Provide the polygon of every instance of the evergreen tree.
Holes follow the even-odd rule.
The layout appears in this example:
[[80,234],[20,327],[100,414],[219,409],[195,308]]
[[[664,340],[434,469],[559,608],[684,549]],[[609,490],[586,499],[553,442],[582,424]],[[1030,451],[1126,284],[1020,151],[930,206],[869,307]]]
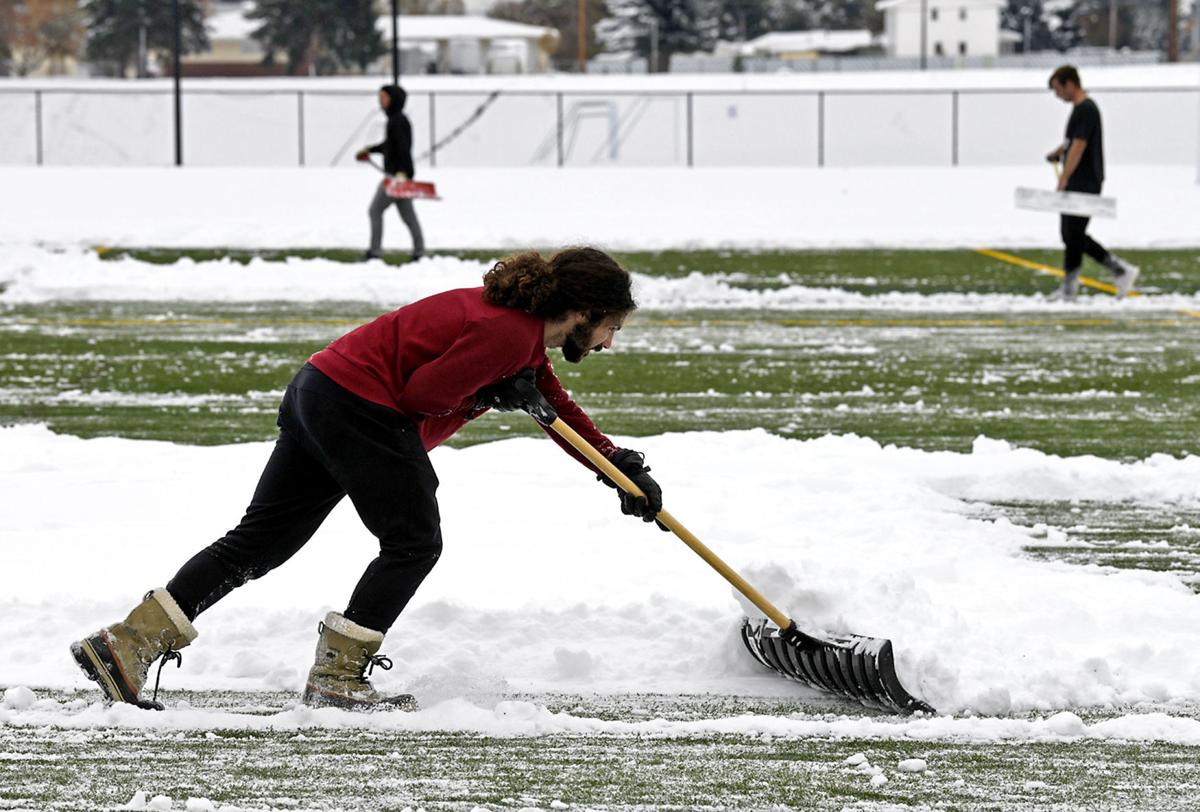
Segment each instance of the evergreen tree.
[[1058,25],[1058,19],[1042,0],[1008,0],[1007,6],[1001,11],[1001,28],[1012,31],[1023,37],[1016,49],[1021,53],[1048,50],[1057,47],[1053,31]]
[[717,4],[719,16],[719,37],[725,40],[748,40],[773,31],[794,31],[820,29],[839,30],[867,28],[873,3],[868,0],[720,0]]
[[1166,2],[1136,4],[1130,10],[1129,46],[1136,50],[1155,50],[1166,51],[1168,46],[1168,32],[1169,20]]
[[[90,61],[111,66],[117,75],[124,75],[129,68],[136,67],[140,73],[143,66],[137,65],[143,29],[146,52],[171,53],[174,46],[175,27],[172,3],[159,0],[86,0],[83,7],[87,31],[85,55]],[[204,23],[204,13],[198,0],[179,0],[181,31],[181,52],[185,54],[207,51],[210,46]]]
[[610,51],[633,51],[648,58],[657,47],[658,63],[651,68],[659,72],[668,70],[671,54],[712,50],[715,45],[719,31],[719,0],[609,0],[609,7],[613,15],[597,24],[597,36]]
[[777,7],[781,5],[777,0],[722,0],[717,4],[718,15],[718,38],[727,41],[748,41],[775,30],[782,30]]
[[263,46],[265,53],[264,64],[274,64],[274,53],[281,50],[286,55],[288,72],[293,74],[310,66],[319,74],[331,74],[353,67],[362,72],[385,52],[383,39],[376,27],[376,15],[373,0],[259,0],[255,8],[246,15],[248,19],[260,21],[261,25],[250,35]]
[[813,20],[812,28],[835,30],[862,29],[867,27],[869,4],[866,0],[808,0],[807,4],[809,13]]

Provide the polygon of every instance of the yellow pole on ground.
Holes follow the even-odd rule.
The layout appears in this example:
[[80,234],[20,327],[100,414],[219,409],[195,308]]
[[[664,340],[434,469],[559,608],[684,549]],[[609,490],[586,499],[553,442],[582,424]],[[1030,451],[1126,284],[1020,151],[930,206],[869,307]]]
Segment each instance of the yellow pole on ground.
[[[1060,278],[1065,277],[1065,272],[1058,268],[991,249],[980,248],[975,249],[977,253],[1003,262],[1037,271]],[[1079,281],[1084,285],[1111,294],[1117,294],[1117,288],[1113,285],[1090,278],[1081,276]],[[1141,295],[1137,290],[1128,292],[1127,297],[1133,297]]]

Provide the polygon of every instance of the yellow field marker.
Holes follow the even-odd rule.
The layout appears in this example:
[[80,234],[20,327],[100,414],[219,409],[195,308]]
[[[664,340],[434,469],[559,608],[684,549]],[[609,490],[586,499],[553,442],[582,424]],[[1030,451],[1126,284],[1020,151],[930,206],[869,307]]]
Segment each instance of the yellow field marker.
[[[980,248],[975,251],[982,255],[1021,267],[1027,268],[1060,278],[1065,277],[1065,272],[1061,269],[1013,255],[991,249]],[[1116,286],[1087,277],[1080,276],[1080,282],[1084,285],[1114,295],[1118,292]],[[1137,290],[1128,292],[1127,297],[1141,296]]]

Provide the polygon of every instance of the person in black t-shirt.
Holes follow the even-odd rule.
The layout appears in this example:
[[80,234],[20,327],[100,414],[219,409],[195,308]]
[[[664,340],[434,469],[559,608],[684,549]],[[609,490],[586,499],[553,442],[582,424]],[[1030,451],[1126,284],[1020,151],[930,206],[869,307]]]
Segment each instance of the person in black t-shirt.
[[[380,107],[387,116],[385,141],[359,150],[356,154],[357,161],[368,161],[370,153],[383,153],[385,175],[390,176],[401,174],[408,180],[414,177],[414,163],[412,155],[412,125],[402,111],[408,94],[398,85],[383,85],[378,94]],[[423,234],[411,199],[388,197],[383,179],[378,185],[369,208],[369,215],[371,231],[370,246],[364,256],[366,260],[382,258],[382,238],[383,216],[388,207],[394,203],[410,233],[413,247],[411,258],[414,262],[421,258],[424,252]]]
[[[1056,70],[1049,79],[1049,86],[1058,98],[1074,106],[1068,122],[1064,142],[1046,156],[1048,161],[1063,164],[1057,190],[1095,194],[1100,194],[1104,179],[1104,164],[1102,126],[1099,108],[1083,89],[1076,67],[1065,65]],[[1086,233],[1090,218],[1064,214],[1061,218],[1061,234],[1065,246],[1064,265],[1065,277],[1056,294],[1061,299],[1074,299],[1078,292],[1080,268],[1084,253],[1104,265],[1113,273],[1118,297],[1123,297],[1131,290],[1140,270],[1106,249]]]

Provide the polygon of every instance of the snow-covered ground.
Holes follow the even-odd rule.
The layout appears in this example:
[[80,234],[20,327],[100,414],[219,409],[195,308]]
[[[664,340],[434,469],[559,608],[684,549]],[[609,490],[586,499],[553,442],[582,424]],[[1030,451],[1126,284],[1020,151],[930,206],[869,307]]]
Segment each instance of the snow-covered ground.
[[[880,446],[867,438],[834,437],[798,442],[752,431],[639,438],[675,514],[781,606],[814,627],[887,636],[897,645],[899,671],[907,686],[945,712],[988,715],[1146,702],[1183,707],[1200,700],[1200,601],[1171,574],[1032,562],[1021,547],[1046,532],[980,516],[975,500],[1103,499],[1143,504],[1200,504],[1200,460],[1159,456],[1129,464],[1090,458],[1063,459],[981,438],[969,455]],[[496,733],[563,731],[599,724],[492,706],[505,691],[783,694],[800,689],[753,664],[735,636],[744,608],[720,579],[673,537],[620,516],[613,494],[546,440],[521,438],[458,450],[435,450],[446,543],[444,557],[390,635],[385,648],[398,666],[376,680],[382,687],[418,692],[430,714],[377,724],[450,727]],[[270,449],[268,442],[208,448],[118,439],[81,440],[24,425],[0,429],[0,488],[6,504],[0,523],[5,542],[0,635],[45,644],[18,646],[0,665],[0,684],[89,688],[66,654],[65,643],[126,612],[146,589],[163,584],[189,556],[235,523]],[[201,636],[185,655],[185,668],[164,675],[173,688],[298,689],[311,659],[316,623],[327,609],[340,609],[375,546],[350,507],[342,504],[306,549],[282,568],[234,593],[197,620]],[[954,721],[908,724],[899,735],[961,736],[1126,735],[1200,744],[1200,721],[1137,718],[1089,733],[1074,721],[1070,731],[1037,723]],[[68,724],[165,724],[121,710],[94,710]],[[788,721],[711,722],[747,732]]]
[[[743,607],[723,582],[677,541],[619,515],[614,496],[547,440],[521,439],[436,452],[447,552],[387,641],[397,667],[377,679],[384,688],[416,690],[427,708],[416,715],[362,717],[298,709],[260,721],[177,710],[161,716],[89,706],[90,690],[68,704],[30,695],[27,686],[89,689],[66,653],[67,642],[122,615],[147,589],[163,584],[187,557],[237,522],[270,448],[266,442],[208,448],[113,438],[85,440],[27,425],[0,429],[0,636],[22,642],[0,660],[0,723],[99,726],[385,725],[397,729],[460,729],[502,734],[593,730],[683,735],[719,731],[979,739],[1138,738],[1200,743],[1200,721],[1154,713],[1083,723],[1071,710],[1143,703],[1168,711],[1200,703],[1200,601],[1172,575],[1030,561],[1020,549],[1048,531],[991,519],[976,501],[1098,499],[1148,505],[1200,505],[1200,460],[1159,455],[1137,462],[1055,457],[982,437],[969,455],[889,447],[853,435],[792,441],[760,431],[666,435],[637,440],[664,486],[671,511],[787,610],[814,626],[892,637],[905,684],[949,716],[895,724],[852,718],[816,721],[743,717],[698,722],[602,722],[497,699],[513,691],[785,694],[804,690],[756,667],[735,638]],[[325,262],[100,262],[89,245],[272,247],[363,245],[372,177],[366,169],[46,169],[0,168],[0,301],[10,304],[102,299],[163,301],[358,300],[393,306],[448,287],[476,284],[486,264],[437,256],[403,267]],[[983,169],[837,169],[439,170],[435,177],[445,200],[418,204],[430,247],[502,249],[584,242],[615,249],[702,247],[942,247],[1058,244],[1056,218],[1014,209],[1013,186],[1047,184],[1047,168],[1038,165]],[[341,609],[374,544],[345,504],[307,547],[281,570],[236,592],[198,620],[201,636],[166,678],[172,687],[293,690],[302,682],[324,610]],[[763,293],[738,289],[722,277],[637,278],[637,296],[647,308],[865,308],[997,311],[1062,307],[1032,297],[853,293],[790,287]],[[1120,218],[1094,223],[1095,236],[1116,246],[1195,246],[1200,196],[1193,167],[1114,167],[1107,190],[1119,198]],[[1086,308],[1196,308],[1194,295],[1120,301],[1092,297]],[[406,250],[408,236],[393,216],[386,245]]]
[[[0,722],[24,725],[231,727],[319,725],[479,731],[501,735],[591,731],[686,735],[721,732],[1004,740],[1127,738],[1200,744],[1200,720],[1155,712],[1084,723],[1072,710],[1150,702],[1157,711],[1192,708],[1200,699],[1200,601],[1171,574],[1031,561],[1021,547],[1058,530],[1015,526],[983,509],[982,502],[1093,499],[1142,505],[1200,506],[1200,460],[1159,455],[1137,462],[1057,457],[980,437],[969,454],[883,447],[867,437],[833,436],[798,442],[759,431],[672,434],[627,441],[647,454],[673,513],[780,605],[813,627],[891,637],[905,685],[950,716],[895,723],[853,717],[820,721],[755,717],[679,722],[603,722],[503,699],[508,692],[717,693],[780,695],[804,690],[753,664],[735,636],[745,608],[723,581],[674,538],[619,515],[613,494],[545,439],[521,438],[432,454],[441,482],[446,554],[390,635],[385,649],[398,665],[376,680],[384,688],[414,690],[427,708],[414,715],[359,716],[297,709],[262,719],[179,709],[157,717],[127,708],[90,707],[91,691],[72,702],[38,699],[20,687],[89,688],[65,652],[68,641],[121,616],[147,589],[164,584],[185,559],[237,522],[270,449],[270,443],[201,447],[110,438],[85,440],[26,425],[0,429],[1,637],[23,641],[0,661],[0,686],[7,686]],[[255,298],[409,300],[441,288],[476,283],[485,264],[436,257],[406,269],[359,267],[317,261],[239,266],[221,262],[150,266],[129,259],[102,263],[85,251],[8,246],[0,252],[6,302],[94,299],[209,300]],[[342,504],[309,545],[282,569],[237,591],[197,620],[201,636],[164,678],[177,689],[298,689],[311,657],[317,622],[328,609],[340,609],[375,545],[349,506]],[[713,279],[637,279],[646,306],[746,307],[743,293]],[[963,297],[953,307],[1004,309],[1011,297]],[[828,291],[821,306],[863,306],[860,298]],[[916,307],[912,297],[876,297],[876,306]],[[1031,710],[1033,719],[1002,718]]]
[[[416,203],[429,249],[472,248],[499,249],[589,243],[616,249],[715,248],[781,248],[1059,246],[1057,216],[1015,208],[1016,186],[1052,187],[1053,175],[1044,163],[988,168],[720,169],[442,169],[430,174],[444,200]],[[376,182],[373,169],[225,168],[185,169],[20,168],[0,168],[0,245],[39,242],[54,244],[246,247],[367,246],[367,208]],[[1113,166],[1105,191],[1118,199],[1118,218],[1094,220],[1091,233],[1103,243],[1121,247],[1172,247],[1200,245],[1200,190],[1194,166]],[[409,251],[409,234],[391,211],[385,221],[384,248]]]
[[[186,258],[167,266],[126,257],[102,260],[95,251],[75,246],[51,248],[37,245],[11,245],[0,249],[0,303],[20,304],[62,301],[237,302],[274,301],[303,302],[338,301],[375,303],[385,309],[445,290],[478,285],[490,263],[447,256],[432,256],[399,268],[381,263],[347,263],[321,259],[251,260],[244,264],[228,259],[194,261]],[[723,310],[775,311],[882,310],[905,312],[1056,312],[1153,312],[1200,309],[1200,294],[1145,294],[1124,300],[1094,295],[1069,304],[1040,296],[963,292],[927,294],[887,291],[876,294],[791,283],[770,289],[740,287],[736,259],[730,259],[729,271],[717,274],[694,273],[673,278],[634,273],[634,294],[641,309],[671,312]],[[1031,271],[1014,267],[1013,274],[1030,275]]]

